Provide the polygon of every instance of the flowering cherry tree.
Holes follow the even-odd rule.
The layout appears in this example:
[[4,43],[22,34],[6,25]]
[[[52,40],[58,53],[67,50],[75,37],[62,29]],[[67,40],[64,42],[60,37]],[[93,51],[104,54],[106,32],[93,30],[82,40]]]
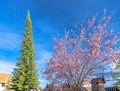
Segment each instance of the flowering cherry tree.
[[45,72],[44,72],[46,79],[57,85],[62,86],[63,84],[67,84],[67,85],[70,89],[70,91],[79,91],[79,90],[82,86],[82,82],[94,72],[99,70],[100,69],[105,65],[110,63],[117,59],[117,52],[114,47],[118,43],[119,39],[118,34],[113,33],[112,29],[109,27],[108,27],[111,16],[103,16],[103,17],[99,19],[99,21],[94,17],[90,20],[92,21],[88,21],[88,24],[85,26],[81,24],[80,27],[80,29],[76,35],[74,31],[70,32],[71,31],[65,32],[65,33],[64,37],[58,39],[54,39],[54,53],[51,59],[47,62],[47,66]]

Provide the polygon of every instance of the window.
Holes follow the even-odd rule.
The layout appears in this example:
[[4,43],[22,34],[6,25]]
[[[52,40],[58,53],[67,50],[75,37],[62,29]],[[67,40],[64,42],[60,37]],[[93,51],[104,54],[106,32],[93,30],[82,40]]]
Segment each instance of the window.
[[5,83],[2,83],[2,87],[5,87]]

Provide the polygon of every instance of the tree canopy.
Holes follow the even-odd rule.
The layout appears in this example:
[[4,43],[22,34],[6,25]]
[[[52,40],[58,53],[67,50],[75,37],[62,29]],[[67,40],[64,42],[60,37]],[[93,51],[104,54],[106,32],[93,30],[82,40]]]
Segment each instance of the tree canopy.
[[116,32],[116,34],[113,33],[112,29],[108,27],[111,16],[104,16],[97,20],[95,16],[91,19],[89,19],[88,23],[86,25],[82,25],[81,23],[79,30],[78,28],[77,34],[74,30],[71,32],[69,31],[65,32],[65,36],[54,40],[54,53],[51,59],[48,61],[46,70],[44,72],[46,79],[53,83],[53,84],[63,86],[61,85],[67,84],[68,87],[70,87],[71,91],[79,91],[79,89],[81,89],[83,81],[89,77],[93,73],[100,70],[105,64],[109,65],[108,64],[116,60],[118,55],[117,56],[117,52],[114,48],[117,43],[118,43],[119,39]]

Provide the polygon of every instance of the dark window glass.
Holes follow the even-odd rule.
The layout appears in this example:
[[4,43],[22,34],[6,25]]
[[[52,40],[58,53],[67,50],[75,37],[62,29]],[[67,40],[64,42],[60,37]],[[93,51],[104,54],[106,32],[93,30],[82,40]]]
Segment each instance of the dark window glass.
[[5,83],[2,83],[2,87],[5,87]]

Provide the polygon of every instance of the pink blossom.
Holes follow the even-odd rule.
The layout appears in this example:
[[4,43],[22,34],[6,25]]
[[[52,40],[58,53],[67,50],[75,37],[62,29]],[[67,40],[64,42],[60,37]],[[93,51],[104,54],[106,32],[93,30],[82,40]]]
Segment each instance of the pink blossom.
[[[103,16],[99,23],[95,25],[94,22],[95,24],[96,20],[94,17],[88,24],[88,27],[81,27],[81,31],[80,34],[76,34],[79,36],[72,37],[70,36],[71,34],[67,32],[65,33],[64,37],[61,38],[57,40],[55,40],[54,45],[54,53],[52,58],[48,61],[46,70],[44,72],[47,79],[48,80],[52,81],[55,84],[60,85],[67,84],[65,83],[70,84],[71,88],[75,89],[75,86],[81,87],[81,85],[85,78],[87,78],[87,76],[90,76],[91,72],[95,72],[105,65],[112,62],[117,59],[117,52],[114,48],[117,43],[118,43],[119,37],[113,36],[111,35],[115,33],[111,33],[109,29],[107,32],[104,28],[108,26],[107,25],[111,17]],[[91,28],[91,29],[88,33],[88,29]],[[96,28],[92,28],[93,25]],[[62,90],[57,90],[60,91]],[[76,91],[78,91],[77,89]],[[110,40],[111,39],[113,40]]]
[[92,19],[92,20],[88,22],[88,27],[91,28],[95,21],[95,18]]

